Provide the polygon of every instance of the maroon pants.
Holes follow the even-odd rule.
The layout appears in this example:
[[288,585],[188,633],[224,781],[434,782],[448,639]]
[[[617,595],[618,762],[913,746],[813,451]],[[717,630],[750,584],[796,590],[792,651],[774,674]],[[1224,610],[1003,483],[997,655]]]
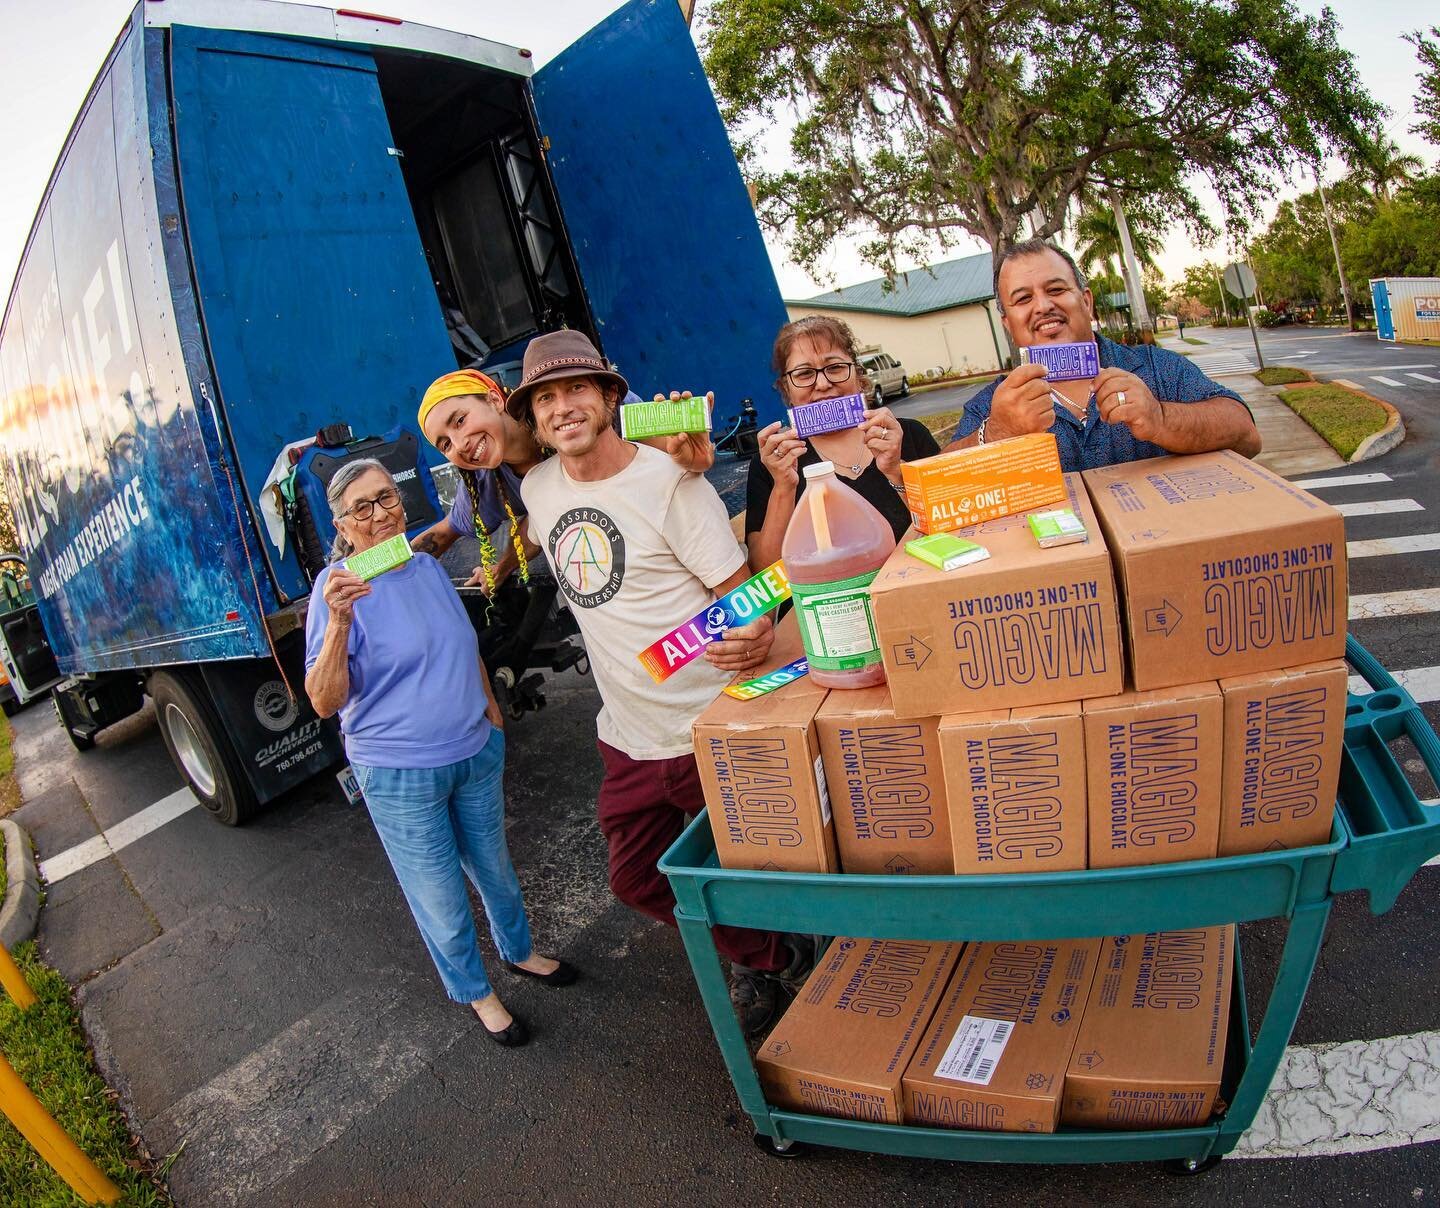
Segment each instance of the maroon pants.
[[[603,741],[597,741],[605,770],[597,801],[598,821],[608,844],[610,888],[617,898],[629,907],[673,927],[675,900],[667,879],[657,868],[658,860],[681,833],[689,817],[705,808],[702,788],[693,754],[658,760],[636,760]],[[771,972],[786,967],[790,953],[777,933],[723,926],[712,929],[717,949],[732,962]]]

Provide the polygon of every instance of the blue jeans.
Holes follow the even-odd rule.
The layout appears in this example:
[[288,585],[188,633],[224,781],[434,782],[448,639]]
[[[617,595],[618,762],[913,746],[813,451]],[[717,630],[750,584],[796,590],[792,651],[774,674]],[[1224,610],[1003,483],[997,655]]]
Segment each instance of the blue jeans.
[[439,768],[395,769],[352,764],[371,817],[431,957],[451,1000],[467,1003],[487,997],[492,991],[479,953],[474,919],[465,884],[467,874],[480,893],[496,947],[503,959],[516,964],[532,956],[531,938],[520,886],[508,852],[504,828],[502,783],[505,743],[503,732],[494,729],[484,748],[471,758]]

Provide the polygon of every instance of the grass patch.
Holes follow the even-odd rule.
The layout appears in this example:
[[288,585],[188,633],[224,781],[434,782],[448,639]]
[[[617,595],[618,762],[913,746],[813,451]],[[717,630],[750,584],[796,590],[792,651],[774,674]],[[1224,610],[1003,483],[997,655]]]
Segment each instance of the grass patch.
[[1312,377],[1308,372],[1291,366],[1269,366],[1256,372],[1254,376],[1264,384],[1270,386],[1284,385],[1312,381]]
[[[18,783],[14,776],[12,740],[13,734],[8,717],[0,716],[0,818],[10,814],[22,804]],[[0,873],[1,880],[4,873]]]
[[[140,1151],[114,1101],[114,1095],[97,1073],[65,980],[37,959],[33,942],[21,945],[14,955],[40,1001],[26,1013],[18,1010],[6,995],[0,994],[0,1047],[20,1077],[68,1134],[122,1191],[120,1203],[130,1208],[162,1208],[171,1204],[168,1194],[151,1179],[151,1166]],[[0,1203],[48,1208],[65,1208],[82,1203],[7,1120],[0,1118]]]
[[917,417],[938,441],[945,442],[963,414],[963,408],[943,411],[930,415]]
[[1181,337],[1185,343],[1193,345],[1204,345],[1209,342],[1193,337],[1185,336],[1186,337]]
[[1365,438],[1383,429],[1388,421],[1388,412],[1377,402],[1339,386],[1327,383],[1282,393],[1282,400],[1313,428],[1347,461]]

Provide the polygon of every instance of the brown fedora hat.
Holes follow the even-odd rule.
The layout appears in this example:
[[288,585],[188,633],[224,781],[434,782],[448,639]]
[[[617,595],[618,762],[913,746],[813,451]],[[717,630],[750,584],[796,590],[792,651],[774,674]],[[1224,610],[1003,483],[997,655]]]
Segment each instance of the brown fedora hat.
[[535,337],[527,347],[523,358],[522,380],[507,398],[507,410],[512,417],[527,424],[532,422],[531,398],[534,388],[545,381],[576,376],[594,376],[617,386],[622,397],[630,390],[625,379],[611,369],[588,338],[579,331],[567,329]]

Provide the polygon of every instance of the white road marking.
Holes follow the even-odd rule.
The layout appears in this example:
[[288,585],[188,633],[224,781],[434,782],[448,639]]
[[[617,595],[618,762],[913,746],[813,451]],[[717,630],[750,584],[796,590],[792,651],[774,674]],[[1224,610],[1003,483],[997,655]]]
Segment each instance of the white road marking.
[[1355,620],[1418,615],[1440,611],[1440,587],[1356,595],[1350,597],[1349,618]]
[[[1427,703],[1440,700],[1440,665],[1406,670],[1390,671],[1393,678],[1419,703]],[[1356,674],[1349,677],[1349,690],[1352,694],[1365,695],[1375,690],[1362,676]]]
[[1306,350],[1293,353],[1283,354],[1274,359],[1283,360],[1292,360],[1310,357],[1317,354],[1312,350]]
[[1387,474],[1376,472],[1323,477],[1312,479],[1295,481],[1294,485],[1310,490],[1339,486],[1366,485],[1393,481]]
[[130,816],[99,834],[40,863],[39,872],[47,884],[54,884],[108,857],[197,806],[199,802],[187,786]]
[[1403,388],[1405,383],[1390,377],[1379,375],[1371,375],[1371,380],[1393,387]]
[[[1347,365],[1336,365],[1336,369],[1341,372],[1368,373],[1376,371],[1391,371],[1425,369],[1437,368],[1435,363],[1413,363],[1411,364],[1390,364],[1365,366]],[[1315,371],[1326,372],[1322,368],[1317,366]]]
[[1440,1140],[1440,1032],[1431,1031],[1380,1039],[1290,1047],[1286,1051],[1269,1092],[1249,1130],[1242,1137],[1233,1155],[1242,1158],[1310,1157],[1357,1153]]
[[1360,516],[1410,512],[1425,510],[1417,500],[1408,499],[1392,499],[1336,504],[1335,506],[1342,516]]
[[1347,555],[1352,558],[1426,552],[1440,550],[1440,533],[1423,533],[1406,536],[1352,541],[1347,542]]
[[1428,383],[1440,385],[1440,379],[1427,374],[1416,372],[1411,372],[1406,375]]
[[1359,391],[1364,389],[1359,384],[1351,380],[1343,378],[1334,378],[1333,384],[1341,385],[1350,389]]

